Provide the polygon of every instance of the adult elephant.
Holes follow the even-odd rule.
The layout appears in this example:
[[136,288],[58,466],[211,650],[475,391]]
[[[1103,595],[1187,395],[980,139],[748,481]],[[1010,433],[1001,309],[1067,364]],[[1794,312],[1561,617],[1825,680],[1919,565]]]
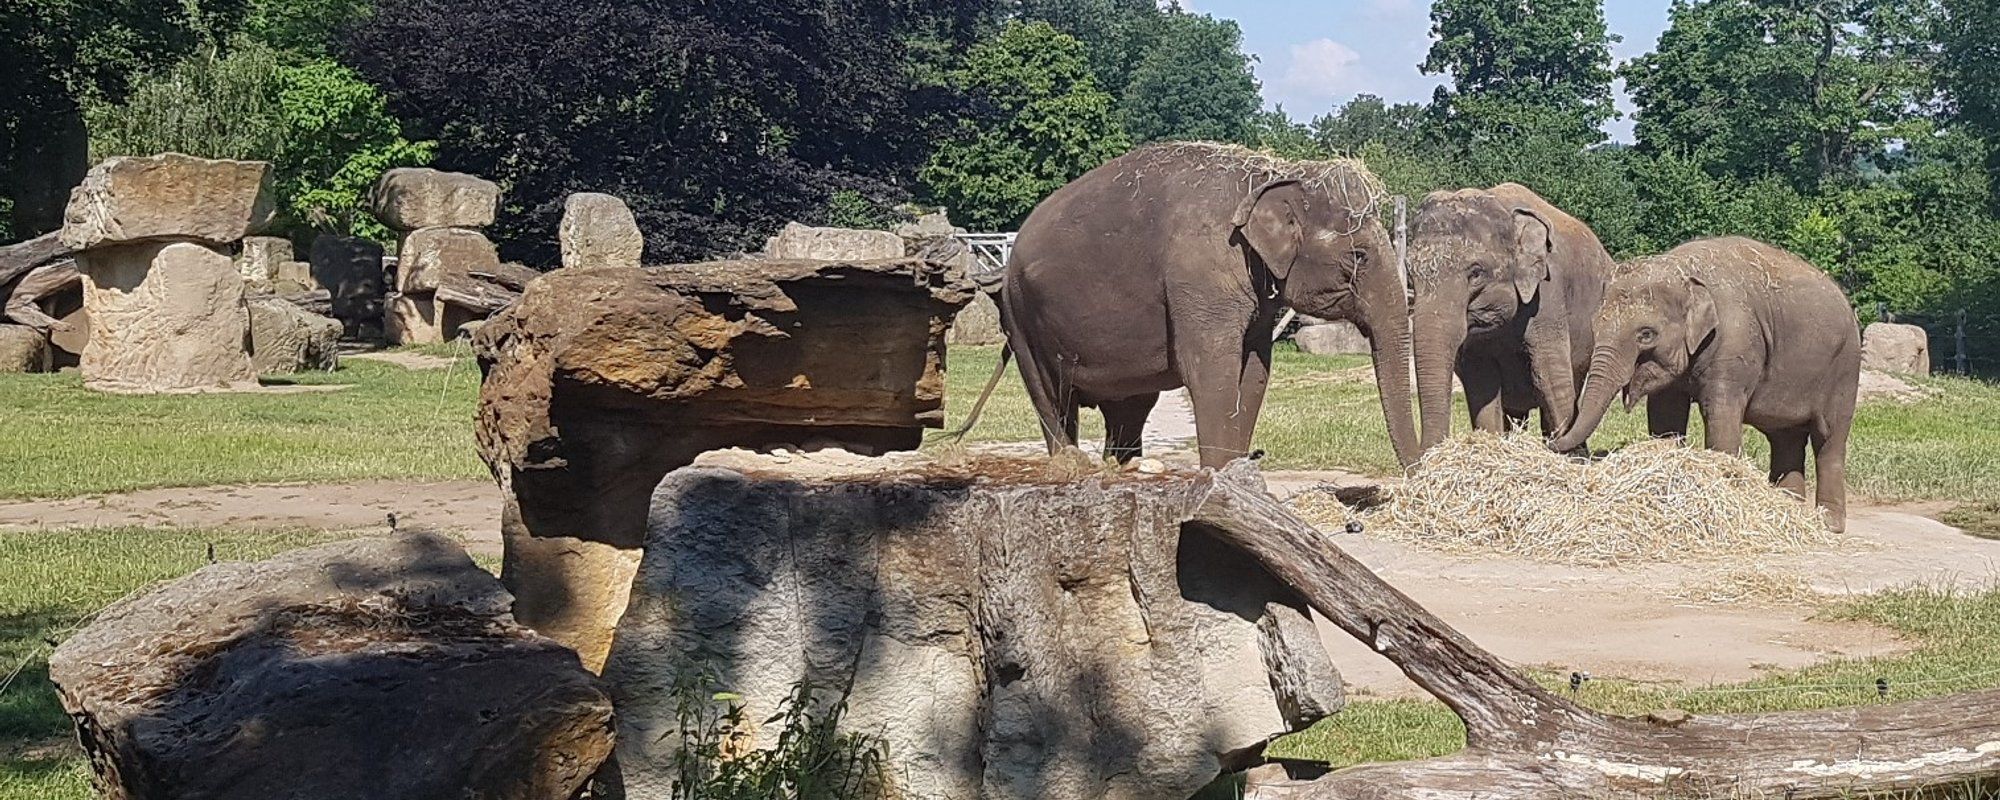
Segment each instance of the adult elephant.
[[1567,429],[1574,413],[1577,387],[1587,369],[1592,345],[1592,320],[1616,265],[1589,227],[1520,184],[1506,183],[1492,188],[1431,193],[1418,208],[1410,248],[1410,271],[1415,290],[1413,331],[1423,448],[1433,446],[1450,434],[1451,382],[1455,371],[1464,389],[1474,429],[1498,432],[1539,409],[1544,436]]
[[1408,377],[1407,301],[1388,238],[1376,215],[1381,186],[1357,161],[1287,161],[1232,146],[1180,143],[1145,146],[1105,164],[1053,193],[1034,209],[1019,233],[999,295],[1001,320],[1052,454],[1076,443],[1079,407],[1097,407],[1106,417],[1106,454],[1121,461],[1139,456],[1144,422],[1161,392],[1186,385],[1192,402],[1202,465],[1215,467],[1248,453],[1269,377],[1273,329],[1283,306],[1316,317],[1351,320],[1370,337],[1383,410],[1398,458],[1406,464],[1417,455]]
[[1739,454],[1745,424],[1759,428],[1771,442],[1771,481],[1803,498],[1807,444],[1813,447],[1817,477],[1815,500],[1836,531],[1844,528],[1846,446],[1855,410],[1861,348],[1858,324],[1847,296],[1824,272],[1789,252],[1744,237],[1694,240],[1662,255],[1634,260],[1621,268],[1594,323],[1596,345],[1573,425],[1549,446],[1562,452],[1580,446],[1601,421],[1615,394],[1623,394],[1626,409],[1645,399],[1650,432],[1657,436],[1686,434],[1691,403],[1701,406],[1707,448]]

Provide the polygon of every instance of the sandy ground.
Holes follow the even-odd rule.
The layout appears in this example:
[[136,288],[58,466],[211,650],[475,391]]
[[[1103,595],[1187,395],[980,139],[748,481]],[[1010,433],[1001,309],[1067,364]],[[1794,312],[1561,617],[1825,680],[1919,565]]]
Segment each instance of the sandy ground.
[[[1745,680],[1764,670],[1802,666],[1826,658],[1890,653],[1901,646],[1893,635],[1871,626],[1815,620],[1809,607],[1780,600],[1694,601],[1718,585],[1731,565],[1655,565],[1614,569],[1550,565],[1513,558],[1451,556],[1362,535],[1336,534],[1337,543],[1407,594],[1497,654],[1516,663],[1609,676],[1699,684]],[[0,503],[0,531],[120,526],[268,529],[386,530],[390,512],[401,525],[457,534],[476,552],[497,554],[500,499],[493,484],[481,480],[426,483],[366,482],[349,484],[232,486],[165,489],[60,500]],[[1850,513],[1850,544],[1833,552],[1765,559],[1759,569],[1802,577],[1812,590],[1826,594],[1857,593],[1910,584],[1985,586],[2000,579],[2000,543],[1973,538],[1922,516],[1935,508],[1860,506]],[[1357,694],[1389,697],[1418,694],[1389,662],[1329,626],[1322,626],[1323,638]],[[1370,480],[1338,472],[1271,472],[1266,477],[1280,498],[1324,484],[1362,486]],[[1185,405],[1163,401],[1164,414],[1185,413]]]

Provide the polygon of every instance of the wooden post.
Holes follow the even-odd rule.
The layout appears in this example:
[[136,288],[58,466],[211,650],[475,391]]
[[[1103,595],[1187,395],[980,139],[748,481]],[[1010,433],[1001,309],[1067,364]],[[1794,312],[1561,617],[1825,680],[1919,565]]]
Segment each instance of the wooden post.
[[1968,355],[1966,333],[1966,311],[1962,308],[1957,311],[1955,339],[1956,348],[1955,363],[1957,373],[1961,375],[1969,374]]
[[1408,260],[1407,197],[1398,194],[1394,199],[1396,221],[1395,219],[1394,240],[1399,278],[1408,297],[1410,290],[1410,283],[1408,271]]

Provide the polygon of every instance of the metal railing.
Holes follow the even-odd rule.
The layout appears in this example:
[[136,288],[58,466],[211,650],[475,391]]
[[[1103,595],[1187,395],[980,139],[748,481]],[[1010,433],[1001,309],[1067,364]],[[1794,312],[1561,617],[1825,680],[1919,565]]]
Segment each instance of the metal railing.
[[1004,271],[1011,254],[1016,238],[1015,233],[967,233],[954,235],[957,239],[965,244],[973,255],[973,262],[970,277],[982,283],[997,282]]

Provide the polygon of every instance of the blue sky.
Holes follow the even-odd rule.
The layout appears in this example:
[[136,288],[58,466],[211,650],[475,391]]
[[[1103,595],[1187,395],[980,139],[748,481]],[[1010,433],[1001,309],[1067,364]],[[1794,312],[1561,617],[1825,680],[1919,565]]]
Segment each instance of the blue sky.
[[[1236,20],[1243,30],[1245,49],[1259,59],[1256,69],[1268,107],[1281,105],[1296,119],[1311,119],[1366,91],[1394,101],[1427,101],[1442,76],[1425,76],[1417,69],[1430,45],[1429,0],[1181,0],[1194,11]],[[1669,0],[1606,0],[1606,15],[1610,30],[1624,39],[1613,48],[1617,62],[1650,51],[1665,26]],[[1629,115],[1606,126],[1616,140],[1631,141],[1630,106],[1620,87],[1619,108]]]

